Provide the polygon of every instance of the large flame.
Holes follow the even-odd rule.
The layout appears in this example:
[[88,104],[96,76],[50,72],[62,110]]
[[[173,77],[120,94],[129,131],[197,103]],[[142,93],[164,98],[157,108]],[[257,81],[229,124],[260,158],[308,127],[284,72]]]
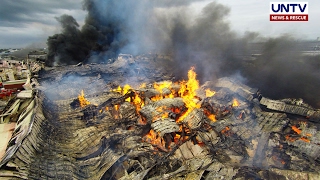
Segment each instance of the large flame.
[[[170,98],[181,97],[185,105],[186,109],[184,112],[179,108],[175,108],[161,107],[155,109],[157,114],[152,121],[156,121],[160,118],[168,118],[170,112],[174,113],[178,115],[175,120],[178,122],[183,121],[186,116],[194,109],[200,109],[201,105],[197,96],[196,92],[199,88],[199,81],[196,79],[197,75],[193,66],[188,72],[188,81],[180,81],[177,85],[180,89],[173,88],[173,82],[169,81],[158,82],[153,84],[153,87],[159,94],[151,98],[152,101],[157,101],[166,98]],[[138,114],[143,106],[145,105],[145,100],[141,95],[139,91],[134,91],[130,86],[126,84],[123,88],[119,86],[117,89],[111,91],[117,92],[124,95],[131,91],[134,92],[134,97],[128,98],[126,100],[134,105]],[[165,145],[165,141],[158,133],[151,129],[148,134],[144,136],[143,140],[152,144],[159,149],[166,150]],[[181,140],[187,139],[188,137],[184,135],[182,139],[179,134],[175,134],[171,142],[177,143]],[[212,121],[215,122],[216,118],[214,114],[212,114],[208,111],[204,111],[205,115]],[[211,97],[216,93],[210,89],[206,89],[206,97]],[[139,124],[146,124],[145,119],[141,116],[142,117],[138,120]],[[146,88],[146,84],[144,82],[139,88]],[[171,91],[165,91],[164,89],[167,89]],[[114,109],[118,110],[119,106]],[[186,131],[186,129],[183,130]]]
[[91,103],[87,100],[86,100],[84,96],[85,96],[84,93],[84,92],[82,89],[80,95],[78,95],[78,99],[80,104],[80,107],[84,107],[90,104]]
[[[177,94],[171,87],[173,83],[169,81],[165,81],[153,84],[154,89],[155,89],[161,94],[151,98],[152,101],[155,101],[160,100],[164,98],[174,98],[178,93],[178,96],[182,98],[185,104],[187,110],[183,113],[183,115],[178,118],[178,122],[183,120],[192,110],[196,108],[200,108],[201,105],[198,103],[198,99],[196,97],[196,92],[199,88],[199,82],[196,78],[197,75],[194,67],[190,67],[192,68],[188,71],[188,80],[186,81],[182,81],[178,84],[180,84],[180,88]],[[125,100],[132,103],[135,105],[137,112],[144,106],[144,102],[137,92],[136,91],[134,99],[133,100],[129,98]],[[112,90],[112,91],[120,93],[123,95],[127,94],[129,91],[133,89],[128,85],[126,84],[122,89],[120,86],[116,89]],[[211,89],[207,89],[206,93],[208,97],[214,96],[215,92],[210,90]],[[215,121],[215,117],[213,114],[207,113],[208,118],[212,120],[213,121]],[[163,89],[165,88],[170,89],[171,93],[163,95]],[[146,84],[145,83],[140,86],[141,87],[145,88]]]
[[195,97],[196,97],[196,92],[199,88],[199,83],[197,79],[196,78],[197,75],[194,70],[196,68],[192,67],[191,68],[188,72],[188,80],[187,82],[185,81],[180,82],[181,87],[178,93],[180,96],[181,97],[182,97],[186,107],[187,107],[187,111],[178,119],[178,122],[183,120],[192,110],[196,108],[200,108],[201,104],[197,104]]

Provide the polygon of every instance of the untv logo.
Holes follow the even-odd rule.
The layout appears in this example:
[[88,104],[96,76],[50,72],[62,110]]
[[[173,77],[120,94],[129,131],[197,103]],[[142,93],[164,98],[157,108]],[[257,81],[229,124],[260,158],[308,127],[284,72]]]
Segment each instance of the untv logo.
[[270,2],[270,21],[308,21],[308,2]]

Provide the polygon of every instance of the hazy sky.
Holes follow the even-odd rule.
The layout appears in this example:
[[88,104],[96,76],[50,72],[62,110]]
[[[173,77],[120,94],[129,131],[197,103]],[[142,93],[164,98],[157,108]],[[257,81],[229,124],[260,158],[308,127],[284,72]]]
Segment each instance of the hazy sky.
[[[0,48],[18,48],[28,46],[34,46],[45,45],[47,37],[59,32],[59,25],[54,17],[58,17],[63,14],[67,14],[71,15],[77,20],[80,25],[82,24],[86,15],[86,12],[82,10],[82,0],[0,0]],[[230,7],[231,11],[227,19],[230,23],[232,30],[241,33],[248,31],[257,32],[264,36],[278,36],[282,34],[287,33],[294,35],[301,39],[315,39],[320,36],[320,23],[319,19],[320,15],[320,0],[309,0],[309,22],[269,22],[269,6],[270,2],[275,2],[274,0],[270,1],[262,0],[219,0],[218,2]],[[202,2],[198,2],[192,4],[197,10],[213,0],[205,0]],[[286,0],[281,0],[281,2],[288,1]]]

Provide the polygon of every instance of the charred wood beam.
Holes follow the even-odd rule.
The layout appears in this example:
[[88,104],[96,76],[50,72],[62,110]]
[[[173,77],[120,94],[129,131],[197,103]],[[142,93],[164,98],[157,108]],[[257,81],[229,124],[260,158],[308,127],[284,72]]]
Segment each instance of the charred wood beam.
[[133,93],[135,92],[131,91],[129,92],[123,96],[119,98],[111,98],[97,106],[98,111],[99,110],[101,110],[105,111],[105,107],[113,107],[114,105],[118,105],[123,103],[124,101],[125,103],[125,99],[129,98],[133,98],[135,94]]

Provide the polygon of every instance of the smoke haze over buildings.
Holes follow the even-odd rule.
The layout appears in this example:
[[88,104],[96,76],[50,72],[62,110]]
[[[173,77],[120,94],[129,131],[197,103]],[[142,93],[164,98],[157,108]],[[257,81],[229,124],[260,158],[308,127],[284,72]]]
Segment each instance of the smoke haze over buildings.
[[230,28],[227,18],[230,12],[230,8],[216,2],[210,3],[202,9],[201,14],[196,14],[188,5],[196,1],[178,1],[162,0],[158,1],[128,0],[123,3],[116,0],[84,0],[84,8],[88,13],[84,24],[81,28],[72,16],[63,15],[57,19],[62,27],[61,33],[48,37],[49,64],[75,64],[82,61],[93,62],[104,62],[108,59],[115,57],[120,53],[129,53],[135,55],[150,52],[171,54],[174,60],[169,62],[176,77],[183,78],[190,66],[195,66],[201,81],[212,80],[224,76],[241,76],[250,86],[260,88],[263,94],[272,98],[302,98],[314,106],[319,106],[320,98],[318,90],[320,86],[319,57],[303,57],[297,53],[296,40],[286,35],[275,38],[264,39],[265,43],[261,46],[261,55],[256,60],[249,63],[244,63],[243,56],[250,54],[251,49],[250,42],[254,42],[259,37],[258,33],[251,32],[240,34]]

